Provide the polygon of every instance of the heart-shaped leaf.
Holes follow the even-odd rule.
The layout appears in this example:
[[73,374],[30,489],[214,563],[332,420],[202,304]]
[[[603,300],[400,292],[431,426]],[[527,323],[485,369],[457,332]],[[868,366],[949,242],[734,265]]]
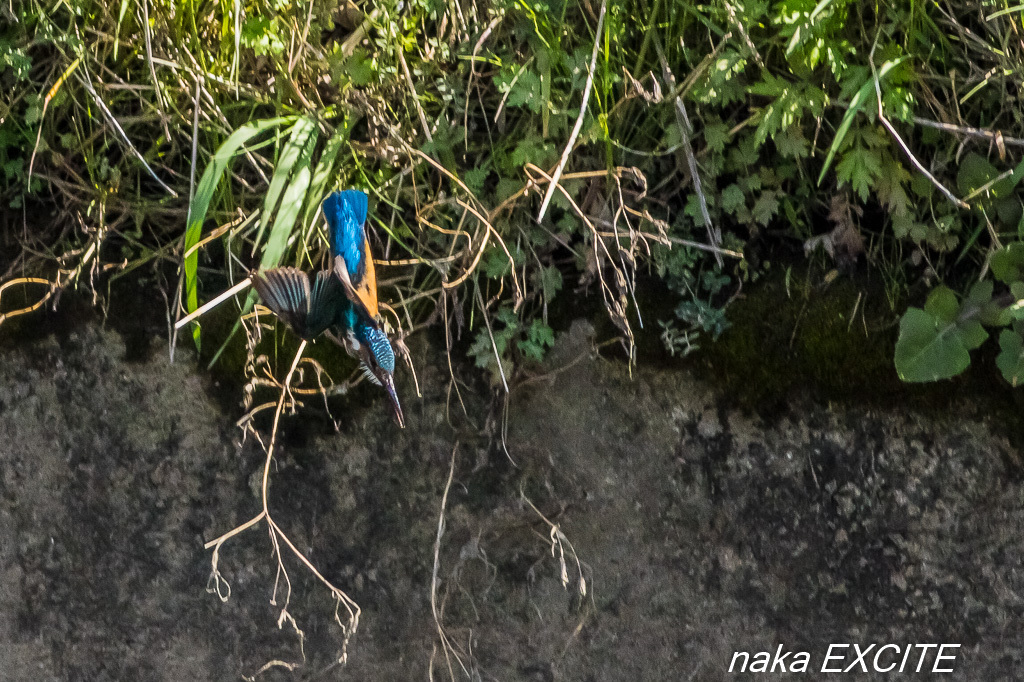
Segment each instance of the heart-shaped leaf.
[[[910,307],[901,319],[900,332],[895,351],[895,365],[901,380],[908,382],[928,382],[953,377],[964,371],[970,364],[969,351],[981,345],[989,336],[978,319],[979,308],[973,306],[978,313],[963,315],[955,294],[947,287],[939,287],[931,293],[923,309]],[[984,290],[973,292],[980,297]]]
[[1006,381],[1015,387],[1024,382],[1024,340],[1018,332],[1006,328],[1000,335],[999,340],[1001,351],[997,357],[996,363]]

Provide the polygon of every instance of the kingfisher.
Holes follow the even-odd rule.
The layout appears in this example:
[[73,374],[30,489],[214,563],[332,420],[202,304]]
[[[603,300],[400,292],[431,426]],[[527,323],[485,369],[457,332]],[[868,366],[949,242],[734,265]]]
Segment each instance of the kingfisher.
[[253,284],[265,305],[281,319],[302,339],[311,340],[325,332],[346,349],[349,354],[359,360],[367,378],[386,389],[399,426],[404,428],[404,417],[394,384],[395,354],[387,336],[380,325],[373,263],[363,225],[367,210],[367,196],[356,189],[332,193],[324,202],[324,211],[328,218],[333,269],[318,272],[313,279],[297,268],[285,267],[262,270],[253,275]]

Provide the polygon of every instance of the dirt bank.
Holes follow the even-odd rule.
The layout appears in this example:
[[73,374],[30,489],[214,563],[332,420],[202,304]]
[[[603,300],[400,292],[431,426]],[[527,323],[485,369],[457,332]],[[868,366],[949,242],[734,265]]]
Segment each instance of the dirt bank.
[[[438,516],[453,452],[457,452],[437,564],[436,609],[462,662],[449,658],[458,679],[511,680],[724,680],[734,651],[807,650],[817,671],[830,643],[960,643],[952,679],[1016,679],[1022,663],[1024,505],[1019,454],[986,420],[983,407],[966,405],[938,421],[906,410],[838,409],[795,394],[782,412],[767,419],[732,409],[730,397],[680,371],[628,370],[594,353],[588,325],[577,323],[552,352],[546,372],[514,390],[503,446],[500,413],[485,390],[461,386],[468,417],[448,389],[447,363],[420,347],[421,399],[402,377],[409,429],[397,432],[386,410],[365,406],[372,393],[330,399],[338,432],[317,400],[284,421],[272,484],[272,513],[324,575],[358,602],[363,612],[344,667],[334,664],[343,641],[329,593],[292,559],[286,564],[293,589],[289,610],[304,633],[305,666],[292,672],[276,667],[261,679],[403,680],[444,678],[448,669],[430,599]],[[264,524],[225,543],[219,564],[233,591],[225,604],[206,590],[211,558],[203,543],[258,513],[262,453],[234,424],[243,410],[211,397],[209,377],[184,352],[173,366],[159,348],[144,360],[128,360],[120,336],[90,322],[65,336],[5,350],[0,375],[0,667],[8,680],[226,680],[253,673],[270,660],[301,660],[299,640],[270,601],[276,573]],[[563,535],[553,558],[551,521]],[[558,556],[564,551],[566,587]]]

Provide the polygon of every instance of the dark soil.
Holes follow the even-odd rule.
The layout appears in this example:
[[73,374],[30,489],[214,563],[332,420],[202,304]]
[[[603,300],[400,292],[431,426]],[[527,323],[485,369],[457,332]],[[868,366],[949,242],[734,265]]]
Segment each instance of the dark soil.
[[[683,370],[634,369],[596,354],[589,324],[575,323],[533,378],[513,389],[503,440],[501,393],[465,383],[450,391],[447,362],[436,350],[414,347],[423,397],[417,397],[407,371],[400,379],[409,428],[398,431],[378,394],[365,389],[329,400],[337,431],[318,398],[284,419],[271,480],[271,512],[300,550],[363,610],[344,665],[337,664],[344,640],[330,594],[292,556],[284,555],[292,590],[288,609],[305,640],[280,616],[287,588],[278,574],[265,523],[226,542],[218,562],[232,592],[225,603],[207,590],[212,555],[203,544],[259,513],[263,451],[235,425],[243,409],[226,410],[207,374],[182,350],[172,365],[158,337],[144,359],[129,358],[120,335],[88,322],[3,350],[0,378],[0,669],[3,680],[231,680],[275,662],[305,663],[293,670],[272,666],[260,680],[322,680],[465,680],[723,680],[735,651],[808,651],[810,679],[817,679],[829,643],[959,643],[952,680],[1017,680],[1023,663],[1024,509],[1020,456],[973,397],[947,412],[841,406],[795,392],[768,416],[734,408],[730,396]],[[439,513],[453,456],[454,467],[437,561],[436,613],[430,601]],[[862,673],[857,679],[921,677]],[[439,623],[455,653],[445,654]]]

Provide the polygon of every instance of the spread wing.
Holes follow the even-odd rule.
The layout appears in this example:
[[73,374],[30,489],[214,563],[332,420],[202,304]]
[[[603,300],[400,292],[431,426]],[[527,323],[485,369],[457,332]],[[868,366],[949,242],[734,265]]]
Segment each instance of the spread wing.
[[306,273],[291,267],[260,270],[253,278],[253,284],[265,305],[289,326],[299,336],[307,340],[316,337],[334,323],[339,307],[344,300],[343,290],[336,283],[330,272],[318,272],[312,287]]
[[330,240],[334,271],[344,288],[346,295],[366,318],[376,326],[379,313],[375,271],[369,243],[365,230],[368,205],[367,195],[359,190],[346,190],[332,193],[323,203],[323,210],[329,226]]

